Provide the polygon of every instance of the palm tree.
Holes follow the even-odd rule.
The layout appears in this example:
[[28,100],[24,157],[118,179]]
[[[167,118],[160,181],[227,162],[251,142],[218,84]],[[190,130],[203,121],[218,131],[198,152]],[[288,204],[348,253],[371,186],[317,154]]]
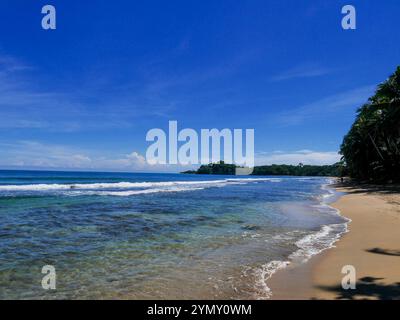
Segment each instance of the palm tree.
[[375,95],[370,98],[367,103],[360,108],[357,112],[356,119],[349,132],[344,138],[341,148],[341,153],[351,176],[364,180],[384,181],[391,180],[400,180],[400,67],[398,67],[394,74],[389,77],[386,81],[379,85]]

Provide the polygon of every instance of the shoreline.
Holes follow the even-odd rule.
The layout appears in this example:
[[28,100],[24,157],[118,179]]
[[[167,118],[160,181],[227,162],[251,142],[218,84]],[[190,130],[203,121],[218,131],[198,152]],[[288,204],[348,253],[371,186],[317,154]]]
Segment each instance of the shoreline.
[[[400,193],[398,189],[390,189],[382,187],[360,187],[356,185],[333,185],[336,190],[345,194],[329,205],[340,211],[341,215],[351,220],[348,224],[348,232],[342,235],[332,248],[326,250],[310,258],[306,263],[298,264],[290,264],[287,268],[279,270],[269,279],[267,284],[272,292],[271,300],[345,299],[400,299]],[[344,265],[351,265],[355,267],[356,273],[356,290],[343,290],[341,286],[342,278],[346,275],[341,272]]]

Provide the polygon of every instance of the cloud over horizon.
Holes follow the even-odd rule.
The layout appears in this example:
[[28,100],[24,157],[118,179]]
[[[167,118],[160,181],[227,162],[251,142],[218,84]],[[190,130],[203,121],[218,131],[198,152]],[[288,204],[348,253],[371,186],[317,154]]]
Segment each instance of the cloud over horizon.
[[276,151],[268,153],[263,152],[256,154],[256,165],[286,164],[293,165],[297,165],[300,163],[307,165],[330,165],[340,161],[341,155],[334,151],[325,151],[301,150],[296,151],[286,152],[280,151]]
[[[13,143],[0,143],[0,147],[8,151],[3,153],[0,162],[0,168],[12,169],[73,170],[123,171],[154,172],[179,172],[185,170],[198,168],[201,165],[166,165],[158,164],[154,165],[147,163],[146,159],[140,152],[136,151],[112,157],[101,155],[68,146],[44,144],[36,141],[20,141]],[[286,164],[296,165],[300,163],[314,165],[329,165],[339,161],[341,156],[337,152],[331,151],[300,150],[285,152],[281,151],[265,152],[258,152],[255,157],[255,165]]]

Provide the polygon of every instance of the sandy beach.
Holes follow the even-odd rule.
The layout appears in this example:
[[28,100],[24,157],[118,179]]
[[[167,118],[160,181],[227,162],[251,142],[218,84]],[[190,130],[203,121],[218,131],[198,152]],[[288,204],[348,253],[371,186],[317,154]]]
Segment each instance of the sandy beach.
[[[327,250],[311,259],[307,263],[299,265],[292,265],[285,269],[276,273],[268,282],[273,294],[272,299],[400,299],[400,193],[398,188],[362,187],[349,185],[345,186],[337,186],[337,190],[346,193],[337,201],[331,205],[340,210],[342,215],[352,220],[349,224],[349,232],[343,235],[333,248]],[[355,266],[356,273],[356,289],[343,290],[341,285],[342,279],[345,275],[341,273],[342,267],[347,265]]]

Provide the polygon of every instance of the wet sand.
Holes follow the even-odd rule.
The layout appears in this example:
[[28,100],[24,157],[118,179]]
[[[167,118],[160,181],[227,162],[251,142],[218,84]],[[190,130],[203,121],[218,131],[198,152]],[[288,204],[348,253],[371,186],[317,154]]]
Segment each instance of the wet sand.
[[[277,272],[268,282],[273,294],[272,299],[400,299],[400,191],[397,187],[392,189],[377,187],[361,187],[353,185],[337,187],[339,191],[347,193],[331,206],[340,210],[342,215],[352,220],[349,224],[349,232],[343,235],[334,247],[310,259],[307,263],[300,265],[292,265],[285,269]],[[343,290],[341,284],[343,276],[342,268],[347,265],[354,266],[356,273],[356,289]]]

